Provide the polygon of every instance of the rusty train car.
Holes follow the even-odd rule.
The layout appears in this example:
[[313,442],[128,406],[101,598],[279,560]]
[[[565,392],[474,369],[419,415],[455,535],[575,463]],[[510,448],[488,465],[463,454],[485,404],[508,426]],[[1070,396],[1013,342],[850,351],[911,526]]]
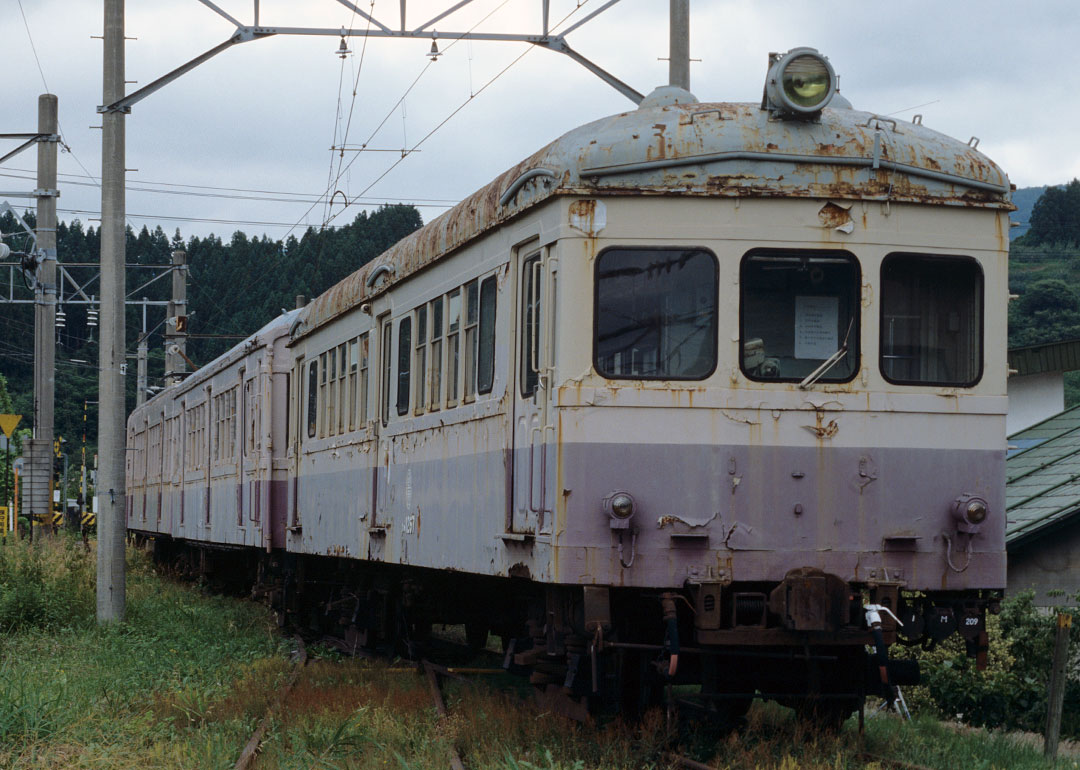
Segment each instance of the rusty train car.
[[812,48],[772,56],[762,103],[703,103],[676,86],[658,88],[637,109],[589,123],[557,139],[301,308],[287,313],[135,411],[128,421],[128,525],[166,555],[193,555],[211,577],[248,580],[283,613],[354,644],[421,644],[433,623],[463,623],[472,642],[502,635],[510,662],[527,668],[535,685],[565,708],[637,711],[655,702],[664,682],[700,684],[699,705],[716,713],[739,712],[754,695],[813,705],[817,715],[846,717],[866,692],[885,692],[903,678],[886,653],[893,642],[932,644],[959,632],[975,657],[986,653],[985,619],[1005,587],[1004,437],[1009,179],[975,148],[922,126],[856,110],[838,93],[832,65]]

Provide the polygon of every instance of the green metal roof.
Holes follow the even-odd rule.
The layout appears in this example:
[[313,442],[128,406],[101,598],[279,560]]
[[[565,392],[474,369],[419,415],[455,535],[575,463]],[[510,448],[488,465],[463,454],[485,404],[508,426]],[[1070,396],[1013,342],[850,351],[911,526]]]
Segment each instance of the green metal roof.
[[1008,365],[1021,376],[1041,373],[1074,371],[1080,369],[1080,339],[1062,341],[1008,349]]
[[1020,448],[1007,458],[1006,504],[1007,508],[1006,543],[1012,546],[1061,523],[1080,512],[1080,405],[1067,410],[1009,437],[1009,445]]

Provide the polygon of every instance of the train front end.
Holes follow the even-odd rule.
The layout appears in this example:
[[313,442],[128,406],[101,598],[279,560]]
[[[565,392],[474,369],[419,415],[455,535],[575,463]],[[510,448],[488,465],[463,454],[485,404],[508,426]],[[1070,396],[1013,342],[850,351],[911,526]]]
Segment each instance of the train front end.
[[647,697],[644,671],[699,681],[717,703],[738,704],[754,693],[793,702],[809,695],[825,714],[845,715],[859,695],[913,680],[913,672],[885,659],[894,640],[935,644],[958,632],[981,662],[987,647],[985,619],[1005,585],[1004,419],[1009,183],[1004,173],[972,147],[911,123],[853,110],[835,92],[835,77],[825,58],[807,48],[773,58],[763,104],[702,104],[678,89],[659,89],[637,110],[603,124],[579,158],[579,197],[565,201],[564,237],[559,239],[550,400],[557,452],[544,497],[553,501],[553,583],[585,587],[580,605],[566,611],[566,621],[618,658],[623,702]]

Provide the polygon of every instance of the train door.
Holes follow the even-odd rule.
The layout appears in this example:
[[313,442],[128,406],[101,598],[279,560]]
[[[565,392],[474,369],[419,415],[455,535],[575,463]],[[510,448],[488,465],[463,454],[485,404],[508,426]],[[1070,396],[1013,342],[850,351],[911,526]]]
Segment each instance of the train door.
[[518,272],[517,323],[518,336],[514,393],[513,464],[513,490],[511,531],[520,534],[535,534],[549,530],[551,523],[549,495],[546,490],[549,471],[547,444],[553,433],[550,422],[551,297],[549,247],[534,245],[519,249],[516,258]]
[[374,531],[385,526],[390,504],[390,475],[392,471],[392,437],[388,435],[387,429],[395,404],[394,397],[395,391],[393,377],[393,326],[390,312],[378,316],[376,326],[378,333],[377,353],[378,367],[377,411],[374,423],[377,440],[376,462],[373,468],[373,496],[370,529]]
[[[240,459],[238,505],[238,522],[244,543],[248,545],[257,545],[261,541],[258,537],[259,521],[259,455],[258,451],[259,425],[258,375],[245,379],[245,371],[241,369],[240,379],[241,383],[239,413],[239,455]],[[245,527],[249,522],[255,525],[253,533],[246,533]]]

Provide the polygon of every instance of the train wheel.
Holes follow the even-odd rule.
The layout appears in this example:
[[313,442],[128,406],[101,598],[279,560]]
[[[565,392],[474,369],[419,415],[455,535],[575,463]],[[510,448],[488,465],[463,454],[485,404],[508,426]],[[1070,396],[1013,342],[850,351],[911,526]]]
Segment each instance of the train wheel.
[[486,623],[473,621],[465,623],[465,629],[466,643],[471,651],[476,652],[483,650],[486,647],[489,633],[489,629]]

